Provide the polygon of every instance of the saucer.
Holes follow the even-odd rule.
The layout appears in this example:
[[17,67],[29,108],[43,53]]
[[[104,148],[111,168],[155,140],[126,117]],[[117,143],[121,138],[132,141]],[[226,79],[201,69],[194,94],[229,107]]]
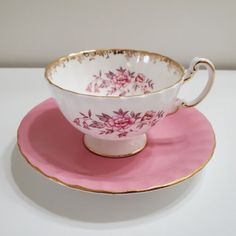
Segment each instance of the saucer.
[[87,150],[83,143],[83,134],[70,125],[59,110],[54,100],[51,98],[41,103],[35,107],[25,116],[20,125],[18,131],[17,140],[19,148],[23,156],[31,166],[50,179],[66,186],[78,189],[102,193],[124,193],[148,191],[169,186],[183,181],[191,177],[203,168],[211,158],[213,154],[215,146],[215,137],[213,129],[211,125],[204,115],[194,108],[181,108],[174,114],[168,116],[150,130],[147,134],[148,141],[144,150],[134,156],[123,158],[105,158],[97,155]]

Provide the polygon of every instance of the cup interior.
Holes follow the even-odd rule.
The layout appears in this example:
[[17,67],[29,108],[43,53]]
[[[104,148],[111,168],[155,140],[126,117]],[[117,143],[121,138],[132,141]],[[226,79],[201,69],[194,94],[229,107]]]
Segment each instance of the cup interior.
[[170,58],[154,53],[142,51],[118,49],[108,49],[106,50],[96,50],[77,53],[63,57],[49,65],[46,70],[45,74],[50,83],[65,90],[71,91],[76,93],[97,96],[128,96],[141,95],[154,92],[159,91],[172,86],[180,81],[183,75],[184,71],[182,66]]

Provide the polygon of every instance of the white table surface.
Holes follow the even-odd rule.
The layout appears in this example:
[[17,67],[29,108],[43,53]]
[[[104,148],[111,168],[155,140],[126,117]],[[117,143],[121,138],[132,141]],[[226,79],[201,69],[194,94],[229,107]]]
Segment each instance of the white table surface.
[[[216,136],[216,149],[213,157],[209,164],[195,177],[175,186],[151,192],[125,195],[108,195],[88,193],[66,188],[50,181],[31,168],[20,155],[16,145],[16,131],[20,121],[29,110],[37,104],[50,96],[46,81],[43,78],[44,69],[0,69],[0,173],[0,235],[5,236],[18,235],[54,235],[58,236],[63,235],[153,235],[157,236],[166,235],[184,236],[203,235],[219,235],[236,236],[236,230],[236,118],[236,71],[217,71],[214,87],[206,99],[196,107],[210,120],[214,128]],[[198,92],[203,84],[206,74],[203,70],[181,90],[182,97],[189,98]]]

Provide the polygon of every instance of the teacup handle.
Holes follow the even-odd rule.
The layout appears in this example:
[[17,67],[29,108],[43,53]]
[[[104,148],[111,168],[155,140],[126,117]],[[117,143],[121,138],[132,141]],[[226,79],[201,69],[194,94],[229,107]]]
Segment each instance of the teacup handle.
[[213,84],[215,76],[215,68],[212,62],[209,60],[208,59],[195,57],[196,58],[193,58],[188,69],[186,70],[184,75],[183,78],[183,82],[185,82],[192,78],[199,68],[201,66],[205,67],[208,71],[208,79],[207,83],[205,87],[198,97],[197,97],[191,101],[187,102],[186,101],[182,101],[182,105],[186,107],[191,107],[196,105],[202,101],[206,96],[210,90]]

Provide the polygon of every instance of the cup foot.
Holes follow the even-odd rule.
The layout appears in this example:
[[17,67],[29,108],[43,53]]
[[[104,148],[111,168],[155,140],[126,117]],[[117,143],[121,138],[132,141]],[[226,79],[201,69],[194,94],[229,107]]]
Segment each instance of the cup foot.
[[84,137],[84,144],[87,149],[92,152],[100,156],[107,157],[111,157],[118,158],[131,156],[141,151],[145,148],[147,142],[147,138],[145,134],[131,138],[132,139],[118,140],[109,140],[99,139],[92,136],[86,134]]

